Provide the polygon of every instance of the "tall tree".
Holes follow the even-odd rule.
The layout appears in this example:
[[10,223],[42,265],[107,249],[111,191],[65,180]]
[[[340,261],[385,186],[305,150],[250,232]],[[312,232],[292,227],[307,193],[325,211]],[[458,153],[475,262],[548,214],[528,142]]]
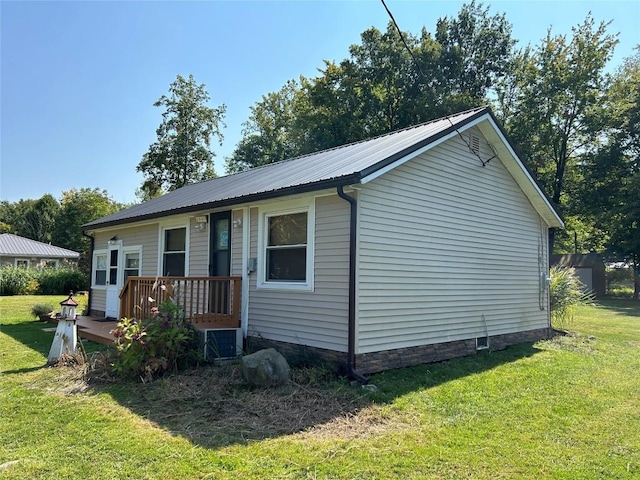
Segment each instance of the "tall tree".
[[300,93],[300,86],[296,81],[290,80],[278,91],[264,95],[260,101],[250,108],[251,112],[249,118],[243,125],[243,137],[236,147],[232,155],[226,159],[226,171],[231,173],[245,170],[252,167],[264,165],[288,158],[298,154],[293,138],[296,102],[296,98]]
[[[457,18],[440,18],[435,38],[423,28],[418,37],[405,32],[401,35],[391,21],[384,32],[372,27],[361,34],[361,42],[350,46],[350,57],[339,62],[326,62],[316,78],[301,77],[300,83],[290,82],[279,92],[265,96],[252,110],[252,115],[240,143],[227,162],[227,171],[236,171],[298,155],[357,141],[427,121],[465,109],[488,103],[487,97],[494,79],[508,71],[512,48],[511,27],[503,15],[491,15],[482,5],[471,2],[462,8]],[[285,146],[277,149],[277,142]]]
[[60,206],[57,200],[50,194],[45,194],[28,209],[21,223],[20,230],[21,234],[26,237],[40,242],[49,243],[52,241],[56,220],[60,210]]
[[82,254],[81,261],[86,266],[87,255],[90,247],[89,239],[82,234],[82,225],[121,210],[123,206],[112,199],[105,190],[97,188],[80,188],[62,192],[59,211],[53,236],[53,243],[61,247],[80,252]]
[[197,84],[192,75],[186,79],[179,75],[169,88],[169,96],[163,95],[153,105],[157,107],[164,107],[163,119],[156,131],[157,141],[150,145],[149,149],[145,154],[135,170],[143,173],[145,178],[138,192],[142,199],[147,199],[160,194],[164,191],[170,191],[184,186],[188,184],[215,177],[213,158],[215,154],[211,149],[212,138],[216,137],[221,145],[223,138],[220,128],[225,126],[223,121],[226,110],[225,104],[215,107],[206,106],[210,99],[204,84]]
[[29,238],[30,238],[28,232],[25,228],[26,220],[28,214],[32,209],[37,200],[29,199],[21,199],[16,202],[11,202],[4,200],[0,202],[0,220],[5,226],[2,228],[6,231],[3,233],[11,233]]
[[583,163],[585,175],[585,187],[581,196],[581,203],[585,211],[596,219],[596,223],[609,233],[608,249],[616,258],[626,260],[634,267],[634,298],[638,299],[640,295],[640,48],[637,53],[626,60],[624,65],[616,72],[606,100],[606,113],[604,117],[608,127],[604,144],[593,154],[586,157]]
[[[582,24],[572,29],[572,36],[569,40],[565,35],[555,35],[549,30],[545,39],[534,49],[527,48],[521,52],[518,64],[523,68],[514,72],[511,83],[502,85],[510,95],[506,95],[504,91],[499,95],[501,115],[511,136],[522,149],[526,160],[541,182],[544,189],[562,213],[573,213],[564,211],[567,179],[576,174],[575,170],[579,159],[597,139],[603,127],[598,123],[602,113],[600,107],[606,87],[605,67],[612,54],[617,41],[616,36],[607,33],[608,24],[603,22],[596,26],[590,14]],[[550,233],[550,244],[553,248],[555,232]]]

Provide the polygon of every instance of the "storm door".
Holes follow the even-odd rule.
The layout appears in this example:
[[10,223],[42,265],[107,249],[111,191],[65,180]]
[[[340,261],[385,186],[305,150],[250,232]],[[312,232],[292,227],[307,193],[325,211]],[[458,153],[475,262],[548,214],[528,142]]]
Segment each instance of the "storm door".
[[[209,272],[212,277],[230,277],[231,245],[231,211],[210,214],[210,259]],[[229,281],[224,281],[212,282],[212,289],[210,297],[210,312],[215,313],[228,313],[230,288]]]
[[120,249],[119,245],[113,245],[109,247],[107,262],[108,262],[106,276],[106,308],[105,315],[109,318],[119,318],[119,294],[122,287],[120,279]]

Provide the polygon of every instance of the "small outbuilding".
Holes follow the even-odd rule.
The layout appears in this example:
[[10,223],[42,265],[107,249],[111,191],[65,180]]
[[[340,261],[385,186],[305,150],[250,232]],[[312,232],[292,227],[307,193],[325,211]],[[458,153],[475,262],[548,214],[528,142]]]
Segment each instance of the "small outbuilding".
[[606,293],[606,278],[605,265],[602,256],[596,253],[590,253],[588,254],[557,254],[551,255],[551,265],[560,267],[573,268],[577,276],[584,285],[586,290],[592,292],[598,296],[604,296]]

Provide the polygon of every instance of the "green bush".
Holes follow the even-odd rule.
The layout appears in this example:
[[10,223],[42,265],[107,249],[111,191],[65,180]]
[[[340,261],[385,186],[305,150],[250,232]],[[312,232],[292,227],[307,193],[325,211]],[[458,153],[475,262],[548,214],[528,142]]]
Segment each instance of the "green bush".
[[36,275],[39,285],[38,290],[39,294],[48,295],[67,294],[72,291],[75,292],[88,289],[88,277],[76,268],[62,268],[54,269],[50,268],[39,271]]
[[572,322],[575,312],[576,305],[590,303],[594,297],[592,293],[585,291],[585,286],[575,274],[575,270],[571,268],[552,267],[550,271],[550,300],[552,324],[558,328],[565,328]]
[[47,303],[37,303],[37,304],[32,305],[31,312],[34,317],[39,317],[42,315],[46,315],[54,311],[54,309],[52,305]]
[[8,296],[11,295],[17,295],[32,294],[36,292],[38,287],[38,282],[36,276],[37,272],[35,270],[22,268],[18,268],[11,266],[0,267],[0,295]]
[[118,376],[133,378],[139,378],[146,382],[162,376],[166,373],[175,371],[195,364],[199,359],[199,352],[196,332],[192,325],[184,319],[183,313],[171,300],[161,304],[152,318],[140,320],[124,318],[119,322],[113,331],[116,347],[116,359],[114,363],[114,371]]
[[88,289],[89,284],[88,277],[76,268],[64,267],[56,269],[50,268],[38,270],[38,269],[17,268],[12,266],[4,266],[0,268],[0,295],[22,295],[35,294],[50,295],[67,294],[71,291],[75,292]]

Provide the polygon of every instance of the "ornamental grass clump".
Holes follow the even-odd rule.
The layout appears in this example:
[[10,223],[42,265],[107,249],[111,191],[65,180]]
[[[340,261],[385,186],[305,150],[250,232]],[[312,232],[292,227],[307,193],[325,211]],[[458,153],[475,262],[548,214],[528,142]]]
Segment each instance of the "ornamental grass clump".
[[114,373],[121,377],[138,378],[145,382],[158,378],[169,372],[174,372],[198,363],[199,357],[198,341],[195,329],[185,320],[182,310],[171,301],[165,301],[157,308],[152,309],[152,316],[143,320],[123,318],[112,332],[115,337],[116,357],[113,365]]
[[593,293],[586,291],[585,286],[575,274],[574,268],[552,267],[550,270],[550,282],[549,286],[552,324],[556,328],[565,329],[572,323],[575,313],[576,306],[591,303],[594,298]]

